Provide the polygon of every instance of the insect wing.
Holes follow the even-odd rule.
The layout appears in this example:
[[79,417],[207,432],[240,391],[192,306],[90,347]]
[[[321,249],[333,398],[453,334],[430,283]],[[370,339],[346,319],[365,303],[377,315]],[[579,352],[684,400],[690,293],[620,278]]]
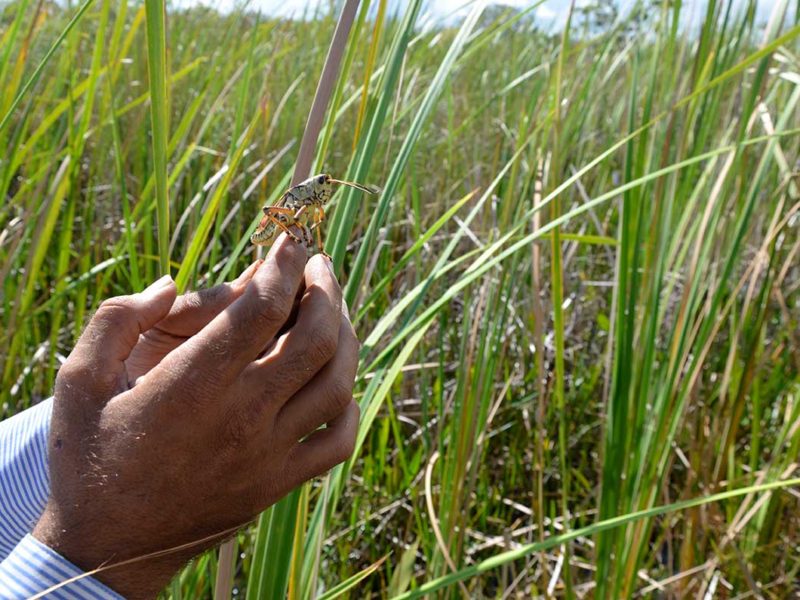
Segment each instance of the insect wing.
[[[295,186],[290,188],[282,194],[278,200],[271,207],[284,207],[286,204],[288,198],[290,197],[291,193],[298,186]],[[265,212],[269,207],[264,207]]]

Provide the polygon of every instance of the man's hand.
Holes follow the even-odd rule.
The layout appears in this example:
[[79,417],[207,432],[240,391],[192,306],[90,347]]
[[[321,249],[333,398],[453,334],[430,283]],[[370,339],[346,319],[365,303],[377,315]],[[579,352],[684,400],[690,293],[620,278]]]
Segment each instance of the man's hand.
[[130,386],[159,363],[165,356],[198,332],[231,303],[241,295],[262,261],[259,260],[250,265],[238,278],[231,282],[215,286],[211,288],[185,294],[178,296],[167,315],[150,329],[141,333],[139,340],[124,363],[126,372],[126,379]]
[[[102,304],[57,376],[50,442],[51,497],[33,535],[85,570],[206,539],[245,523],[301,483],[330,469],[351,455],[358,425],[358,408],[351,396],[357,366],[358,342],[342,306],[341,292],[326,259],[317,255],[306,263],[306,249],[281,237],[239,297],[192,336],[189,327],[180,333],[177,349],[155,346],[167,352],[156,365],[150,358],[164,354],[145,352],[149,332],[167,321],[175,306],[175,288],[171,280],[161,280],[140,294],[108,300]],[[100,572],[97,577],[128,598],[153,597],[187,559],[218,542],[219,538],[175,553]],[[299,291],[303,293],[293,322],[285,329]]]

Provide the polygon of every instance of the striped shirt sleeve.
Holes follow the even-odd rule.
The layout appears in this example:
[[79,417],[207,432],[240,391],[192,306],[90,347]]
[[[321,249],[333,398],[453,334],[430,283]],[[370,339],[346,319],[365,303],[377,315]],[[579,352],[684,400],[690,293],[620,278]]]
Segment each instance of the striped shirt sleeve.
[[24,536],[31,531],[43,512],[49,493],[49,473],[47,456],[48,450],[47,444],[52,406],[51,398],[0,423],[0,560],[4,559]]
[[82,570],[33,537],[30,533],[43,512],[49,493],[48,438],[53,399],[49,399],[0,423],[0,562],[0,600],[18,600],[30,598],[77,576],[78,579],[45,594],[45,598],[79,600],[94,598],[121,600],[120,596],[94,578],[84,576]]
[[82,570],[71,563],[57,553],[28,534],[20,542],[11,553],[0,565],[0,600],[23,600],[42,593],[46,599],[63,600],[125,600],[95,578],[85,576]]

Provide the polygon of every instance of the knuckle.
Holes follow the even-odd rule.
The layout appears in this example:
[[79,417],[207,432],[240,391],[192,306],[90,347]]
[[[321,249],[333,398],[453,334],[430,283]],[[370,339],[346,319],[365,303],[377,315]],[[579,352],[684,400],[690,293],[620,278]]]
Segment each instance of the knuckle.
[[308,356],[310,361],[318,365],[323,365],[329,361],[335,354],[338,346],[338,337],[327,327],[318,327],[312,331],[307,340]]
[[130,296],[119,296],[103,300],[98,308],[98,313],[109,314],[120,314],[125,315],[129,313],[132,308],[131,304],[134,299]]
[[108,329],[122,327],[128,323],[133,317],[133,308],[131,305],[132,299],[128,296],[122,296],[105,300],[99,306],[95,314],[94,319],[102,322]]
[[347,339],[359,350],[361,346],[361,342],[358,337],[352,325],[348,321],[346,328],[345,327],[346,335]]
[[344,437],[338,442],[334,451],[334,454],[337,464],[346,461],[353,455],[356,441],[355,435],[349,435]]
[[197,399],[200,395],[197,391],[201,391],[202,396],[211,395],[215,393],[218,387],[217,383],[218,375],[215,370],[205,368],[201,369],[192,365],[188,365],[180,370],[181,376],[172,381],[174,387],[178,392],[181,397],[193,400]]
[[352,400],[352,390],[351,386],[341,379],[337,377],[330,385],[328,389],[328,405],[333,416],[337,416],[342,413]]
[[259,328],[264,329],[278,329],[290,318],[290,311],[282,305],[277,303],[273,303],[260,306],[256,311],[254,320]]
[[[310,303],[323,307],[330,313],[331,317],[341,314],[341,289],[337,286],[332,289],[323,285],[319,281],[315,281],[306,286],[304,297],[308,299]],[[327,274],[327,267],[325,271]]]
[[236,454],[243,450],[248,444],[250,438],[251,430],[250,421],[241,414],[233,414],[227,420],[223,429],[222,444],[223,450],[229,452]]
[[55,391],[57,396],[61,396],[70,390],[74,388],[92,376],[92,371],[89,365],[82,361],[71,358],[66,361],[59,369],[56,375],[55,382]]
[[101,368],[85,360],[69,359],[60,367],[55,379],[54,392],[57,397],[78,396],[83,397],[87,394],[99,393],[104,394],[117,390],[122,384],[119,373]]
[[58,370],[56,377],[56,382],[62,381],[65,382],[69,382],[74,379],[78,378],[86,373],[86,366],[79,361],[73,358],[70,358],[62,364]]
[[192,306],[198,309],[210,305],[225,304],[232,300],[233,295],[233,291],[229,285],[225,284],[221,284],[208,288],[199,290],[198,292],[191,294]]
[[356,335],[352,328],[348,328],[348,330],[345,335],[346,343],[346,348],[348,349],[348,353],[353,357],[356,362],[358,361],[358,356],[361,350],[362,346],[361,342]]
[[269,325],[282,325],[289,317],[291,313],[292,303],[292,298],[291,293],[284,289],[277,288],[273,286],[265,286],[255,290],[256,317],[259,322]]
[[296,365],[301,365],[303,359],[299,357],[289,363],[294,365],[287,369],[282,375],[282,383],[280,389],[288,396],[293,392],[303,387],[312,378],[314,374],[312,369],[307,367],[299,367]]
[[201,292],[190,292],[184,295],[179,308],[181,312],[192,312],[202,308],[206,302],[212,300],[212,295],[208,293],[210,290],[204,290]]
[[346,315],[342,315],[340,327],[344,340],[348,346],[352,348],[357,352],[361,349],[362,345],[354,328],[350,320]]

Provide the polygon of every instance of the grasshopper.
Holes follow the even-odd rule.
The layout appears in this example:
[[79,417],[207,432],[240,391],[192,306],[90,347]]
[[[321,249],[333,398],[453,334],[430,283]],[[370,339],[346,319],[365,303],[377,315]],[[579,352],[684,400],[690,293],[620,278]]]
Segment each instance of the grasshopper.
[[[297,243],[304,243],[307,247],[311,246],[312,230],[316,238],[318,251],[326,256],[328,255],[324,252],[320,226],[325,217],[324,206],[331,198],[334,184],[346,185],[370,194],[379,193],[380,189],[374,186],[334,179],[328,174],[320,174],[309,178],[288,189],[274,205],[262,207],[264,215],[250,239],[254,245],[268,246],[281,231]],[[293,226],[300,230],[300,235],[291,230]],[[313,222],[309,227],[309,219]]]

